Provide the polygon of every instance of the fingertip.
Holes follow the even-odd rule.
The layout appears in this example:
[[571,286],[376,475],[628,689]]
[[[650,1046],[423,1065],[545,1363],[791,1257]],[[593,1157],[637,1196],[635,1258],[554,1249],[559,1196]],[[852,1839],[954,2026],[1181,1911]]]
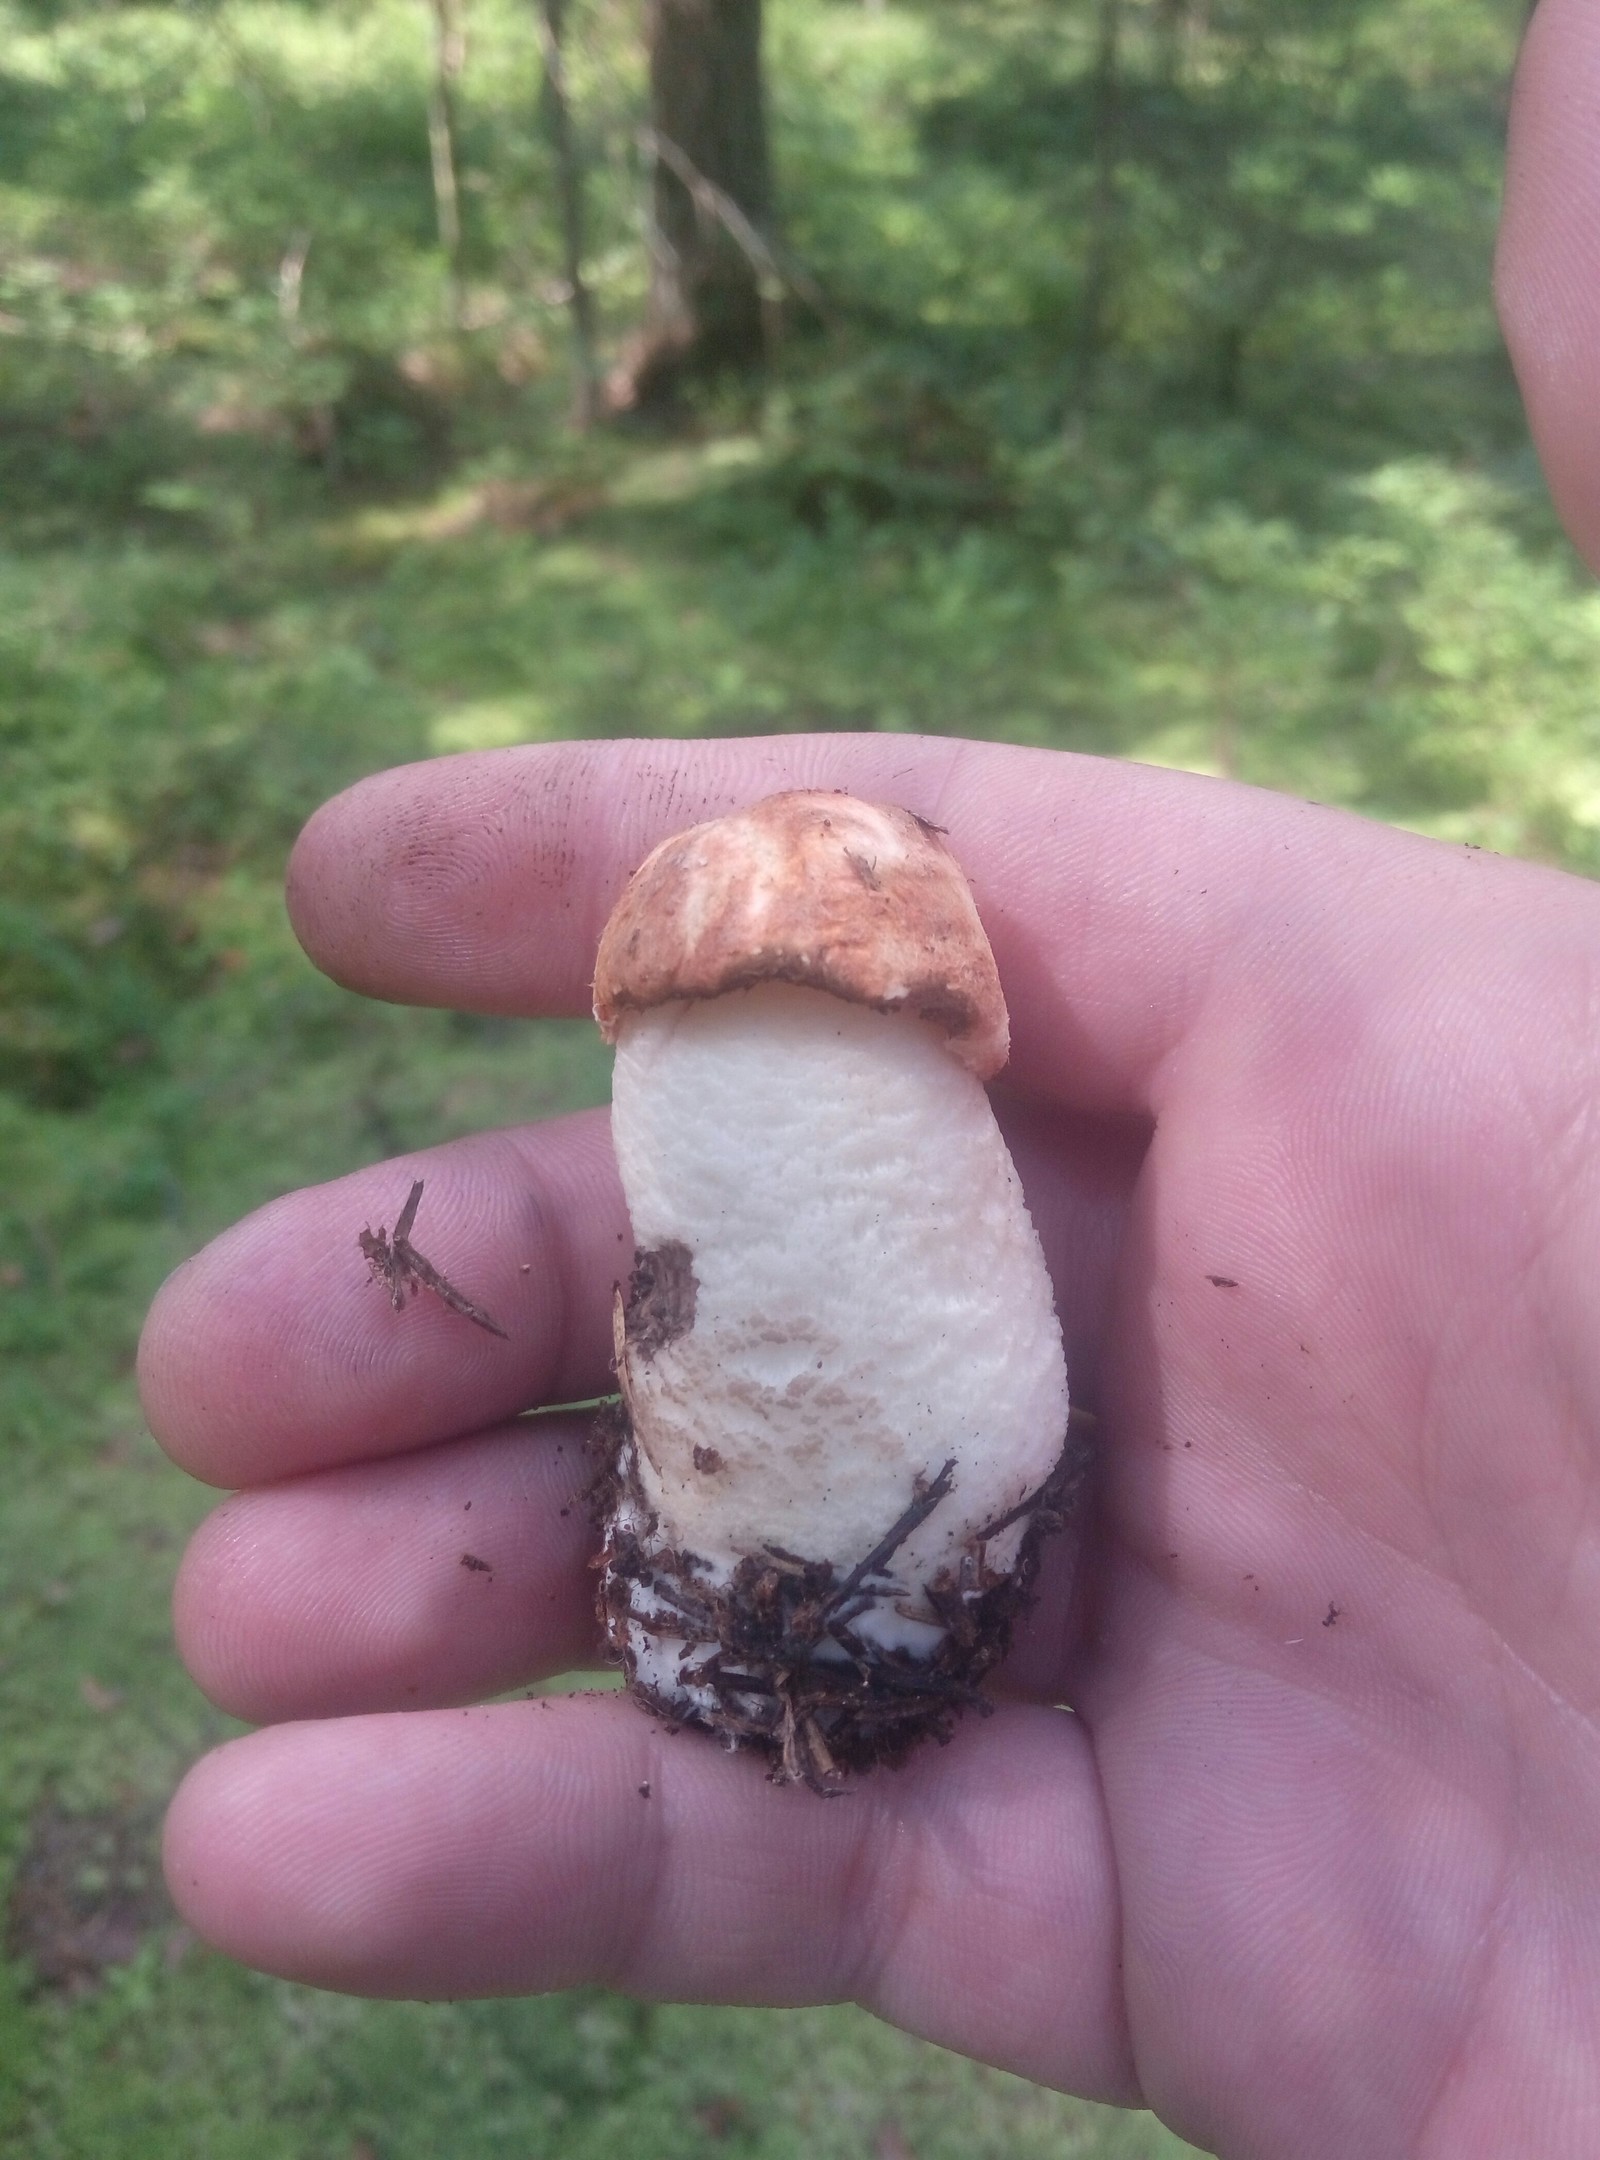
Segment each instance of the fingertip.
[[[411,763],[365,776],[319,806],[304,826],[291,851],[285,878],[285,900],[291,926],[307,955],[320,970],[342,986],[407,1001],[436,1002],[425,996],[408,1001],[405,983],[378,955],[402,956],[426,943],[427,924],[438,917],[439,887],[452,881],[449,854],[438,845],[420,808],[431,789],[450,785],[447,772],[431,771],[427,786],[417,783],[422,766]],[[430,761],[434,767],[454,767],[454,759]]]
[[334,1799],[340,1782],[366,1757],[349,1746],[350,1728],[337,1722],[330,1725],[279,1725],[229,1741],[202,1758],[186,1773],[169,1806],[163,1836],[163,1865],[170,1894],[184,1922],[211,1948],[261,1971],[310,1985],[382,1996],[391,1962],[389,1939],[406,1936],[410,1923],[404,1908],[406,1820],[383,1807],[381,1792],[369,1812],[377,1839],[360,1836],[360,1817]]
[[232,1648],[230,1618],[241,1587],[230,1564],[236,1495],[212,1511],[192,1534],[175,1574],[171,1599],[173,1634],[178,1653],[191,1678],[215,1707],[246,1720],[261,1721],[254,1689],[241,1689]]
[[169,1889],[183,1919],[210,1946],[259,1970],[314,1986],[373,1996],[468,1997],[569,1987],[605,1978],[644,1898],[647,1848],[609,1835],[624,1792],[638,1809],[652,1729],[634,1715],[608,1716],[615,1705],[571,1699],[276,1725],[223,1744],[190,1769],[169,1805],[162,1850]]
[[199,1318],[204,1296],[204,1253],[190,1256],[160,1285],[144,1318],[136,1353],[135,1378],[143,1416],[153,1437],[178,1466],[202,1482],[225,1485],[226,1481],[209,1473],[205,1460],[204,1435],[212,1429],[219,1408],[212,1383],[221,1377],[212,1361],[192,1354],[200,1332]]
[[613,892],[595,890],[594,868],[610,851],[574,839],[566,826],[581,801],[580,826],[604,825],[621,813],[616,789],[598,775],[616,759],[614,743],[586,742],[467,753],[395,767],[358,781],[315,811],[292,850],[285,884],[290,922],[313,963],[343,986],[397,1002],[522,1016],[587,1014],[595,945]]
[[322,972],[342,982],[338,951],[329,942],[325,917],[330,890],[337,891],[342,882],[340,838],[345,826],[347,796],[371,784],[365,779],[319,805],[302,828],[292,847],[285,872],[285,905],[291,927],[306,954]]
[[251,1742],[260,1736],[249,1736],[211,1751],[187,1770],[168,1806],[162,1836],[162,1862],[169,1893],[183,1921],[208,1945],[244,1962],[258,1962],[259,1920],[267,1902],[259,1897],[255,1872],[238,1867],[240,1838],[251,1833]]

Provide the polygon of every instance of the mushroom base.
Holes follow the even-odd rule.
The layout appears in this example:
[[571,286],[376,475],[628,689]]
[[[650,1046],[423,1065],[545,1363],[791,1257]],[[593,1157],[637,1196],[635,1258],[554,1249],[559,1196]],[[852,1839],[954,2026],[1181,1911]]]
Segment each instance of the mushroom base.
[[[635,1700],[669,1724],[712,1732],[729,1748],[762,1752],[774,1784],[800,1783],[824,1797],[839,1793],[849,1773],[898,1764],[923,1740],[948,1741],[962,1712],[992,1709],[980,1686],[1008,1649],[1014,1626],[1030,1603],[1042,1543],[1071,1513],[1087,1464],[1087,1448],[1070,1438],[1048,1480],[1001,1521],[984,1525],[964,1542],[959,1564],[918,1589],[942,1629],[929,1655],[884,1648],[855,1625],[876,1605],[895,1606],[907,1593],[887,1573],[895,1552],[950,1492],[953,1464],[920,1488],[865,1561],[850,1569],[774,1546],[743,1558],[719,1583],[708,1560],[666,1541],[639,1485],[636,1445],[626,1410],[620,1403],[596,1421],[597,1472],[592,1500],[604,1531],[598,1604],[605,1638]],[[987,1542],[1022,1521],[1027,1523],[1014,1565],[1002,1573],[987,1564]],[[661,1684],[662,1648],[676,1655],[676,1686]]]

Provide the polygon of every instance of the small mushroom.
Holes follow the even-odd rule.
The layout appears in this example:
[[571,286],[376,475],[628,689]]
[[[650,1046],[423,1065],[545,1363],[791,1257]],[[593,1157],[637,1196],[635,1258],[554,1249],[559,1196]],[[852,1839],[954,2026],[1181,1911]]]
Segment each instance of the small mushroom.
[[774,1779],[833,1793],[847,1771],[899,1760],[922,1737],[945,1737],[1005,1648],[1046,1531],[1060,1521],[1067,1478],[1067,1386],[1061,1336],[1040,1246],[983,1086],[1008,1055],[1008,1019],[991,951],[962,872],[937,830],[903,810],[830,793],[789,792],[669,839],[635,873],[604,930],[595,970],[595,1016],[616,1050],[612,1132],[637,1248],[614,1318],[620,1408],[606,1436],[600,1613],[632,1692],[656,1713],[766,1753]]

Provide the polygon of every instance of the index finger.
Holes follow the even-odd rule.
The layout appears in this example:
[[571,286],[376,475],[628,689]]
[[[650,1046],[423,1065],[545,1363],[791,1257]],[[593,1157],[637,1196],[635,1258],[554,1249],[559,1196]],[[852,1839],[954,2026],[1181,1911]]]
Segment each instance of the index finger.
[[[1213,1000],[1230,1030],[1273,1007],[1342,1029],[1359,982],[1391,971],[1396,947],[1426,969],[1430,937],[1465,950],[1480,923],[1484,950],[1506,932],[1506,892],[1485,893],[1483,871],[1457,850],[1233,783],[1056,752],[908,737],[793,736],[710,743],[571,742],[460,756],[401,768],[365,780],[318,811],[297,845],[290,872],[290,912],[309,954],[341,983],[389,999],[496,1013],[586,1012],[600,928],[630,872],[662,837],[784,787],[835,787],[904,806],[943,828],[971,883],[1012,1009],[1011,1083],[1084,1111],[1148,1114],[1160,1107],[1165,1066]],[[1517,922],[1528,937],[1540,932],[1539,871],[1497,863],[1495,877],[1523,879]]]

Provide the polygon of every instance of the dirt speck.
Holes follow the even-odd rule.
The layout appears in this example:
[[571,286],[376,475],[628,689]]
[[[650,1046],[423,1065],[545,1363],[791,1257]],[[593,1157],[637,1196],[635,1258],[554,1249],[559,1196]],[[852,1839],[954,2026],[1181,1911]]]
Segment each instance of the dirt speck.
[[469,1552],[463,1552],[459,1564],[464,1568],[474,1572],[492,1573],[492,1564]]

